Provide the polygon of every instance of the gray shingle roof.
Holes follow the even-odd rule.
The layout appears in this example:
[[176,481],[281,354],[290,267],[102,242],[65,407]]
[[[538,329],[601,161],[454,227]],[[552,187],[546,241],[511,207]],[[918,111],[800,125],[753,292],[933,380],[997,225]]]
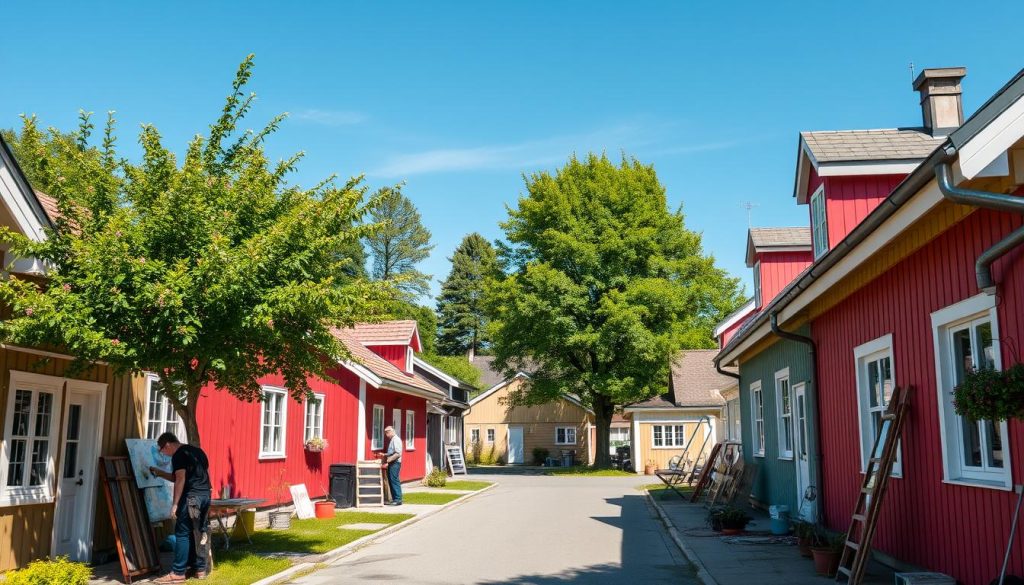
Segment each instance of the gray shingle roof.
[[803,246],[810,247],[812,244],[811,235],[811,231],[809,227],[762,227],[758,228],[750,228],[749,233],[750,239],[755,248],[779,246]]
[[493,356],[474,356],[471,363],[480,373],[480,379],[481,387],[487,389],[492,387],[506,379],[501,373],[493,368],[492,363],[494,359]]
[[945,140],[945,136],[933,137],[921,128],[899,128],[893,129],[830,131],[801,132],[801,136],[817,163],[881,160],[907,160],[924,159]]
[[717,348],[707,350],[685,350],[679,353],[672,362],[668,393],[629,406],[633,408],[713,407],[721,406],[726,403],[718,391],[733,384],[733,379],[718,373],[715,369],[713,359],[718,352]]

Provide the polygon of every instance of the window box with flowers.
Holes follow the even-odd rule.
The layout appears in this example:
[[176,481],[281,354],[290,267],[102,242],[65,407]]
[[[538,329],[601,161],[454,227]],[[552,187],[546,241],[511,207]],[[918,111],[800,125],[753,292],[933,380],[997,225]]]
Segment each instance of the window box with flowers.
[[304,445],[305,450],[311,453],[319,453],[325,451],[328,446],[327,440],[321,437],[312,437],[305,442]]

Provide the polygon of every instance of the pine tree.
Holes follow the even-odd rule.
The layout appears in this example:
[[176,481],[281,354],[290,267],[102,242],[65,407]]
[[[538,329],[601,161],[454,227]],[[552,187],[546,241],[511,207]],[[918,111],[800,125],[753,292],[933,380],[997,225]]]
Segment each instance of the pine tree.
[[400,186],[384,187],[376,193],[370,213],[372,223],[381,225],[366,239],[373,261],[372,277],[379,281],[391,282],[410,301],[429,292],[430,276],[415,269],[416,264],[427,258],[433,247],[430,243],[431,233],[422,223],[420,214],[410,200],[403,195]]
[[488,278],[497,278],[501,276],[494,247],[477,232],[464,237],[451,258],[452,268],[446,280],[442,283],[437,305],[438,317],[438,350],[443,355],[475,355],[487,350],[489,342],[486,332],[487,321],[483,301],[485,283]]

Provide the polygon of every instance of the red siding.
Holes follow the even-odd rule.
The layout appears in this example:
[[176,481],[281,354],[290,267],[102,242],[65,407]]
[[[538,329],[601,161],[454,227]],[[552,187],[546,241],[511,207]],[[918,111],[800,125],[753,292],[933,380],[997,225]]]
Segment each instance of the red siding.
[[[312,377],[309,382],[315,393],[324,394],[324,435],[329,445],[327,450],[318,454],[305,452],[303,445],[304,421],[304,402],[287,399],[285,459],[259,460],[261,403],[248,403],[237,400],[226,392],[207,389],[203,395],[198,415],[203,449],[209,456],[211,481],[214,495],[218,497],[224,484],[231,484],[233,496],[266,498],[269,504],[275,503],[275,496],[267,489],[280,478],[281,469],[285,470],[284,480],[291,484],[304,483],[311,497],[321,497],[326,489],[328,466],[332,463],[355,463],[357,442],[358,379],[347,370],[339,369],[330,372],[338,382],[328,382]],[[283,377],[277,375],[264,377],[260,383],[285,387]]]
[[813,252],[808,250],[803,252],[766,252],[758,254],[757,258],[760,262],[760,276],[762,307],[766,306],[797,276],[813,262]]
[[862,221],[874,208],[878,206],[904,178],[904,174],[895,175],[832,177],[825,177],[825,189],[827,224],[829,235],[829,248],[834,247]]
[[[824,502],[829,525],[838,529],[847,529],[860,484],[858,417],[853,348],[890,332],[893,336],[893,358],[897,385],[915,387],[902,442],[904,478],[891,481],[875,538],[874,546],[898,559],[952,575],[967,585],[987,583],[998,574],[1016,500],[1012,492],[944,484],[930,313],[977,294],[974,265],[977,255],[1023,222],[1019,216],[980,210],[814,321],[811,332],[817,343]],[[1024,340],[1024,250],[1018,248],[995,263],[992,271],[999,286],[998,313],[1004,368],[1020,360],[1020,340]],[[1012,420],[1008,427],[1014,483],[1024,481],[1024,423]],[[1024,536],[1018,531],[1009,573],[1024,574]]]
[[407,364],[406,365],[407,350],[408,346],[390,345],[384,345],[382,346],[366,346],[371,350],[385,359],[397,367],[405,373]]
[[720,348],[724,348],[736,333],[750,317],[757,314],[756,311],[752,311],[749,315],[739,320],[734,324],[728,328],[719,336]]
[[426,399],[381,389],[377,389],[367,386],[366,397],[366,428],[365,447],[366,459],[372,459],[373,407],[377,405],[384,405],[384,426],[393,425],[393,409],[401,409],[401,428],[399,429],[404,449],[406,436],[405,419],[407,410],[414,410],[414,450],[404,450],[400,477],[403,482],[419,479],[426,475]]

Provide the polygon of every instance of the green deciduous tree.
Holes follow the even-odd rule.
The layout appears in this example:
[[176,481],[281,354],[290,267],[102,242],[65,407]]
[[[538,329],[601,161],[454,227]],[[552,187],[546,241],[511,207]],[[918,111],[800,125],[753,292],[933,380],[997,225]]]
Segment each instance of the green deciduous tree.
[[419,212],[408,198],[403,195],[400,186],[381,188],[374,197],[375,202],[370,211],[370,218],[380,227],[366,239],[373,262],[372,275],[376,280],[392,282],[410,301],[428,292],[430,276],[417,270],[415,265],[427,258],[433,247],[430,243],[431,233],[423,226]]
[[254,97],[243,93],[253,65],[251,55],[240,65],[230,97],[206,137],[197,136],[189,143],[180,164],[153,126],[144,126],[139,137],[143,153],[138,165],[116,157],[111,119],[100,147],[89,146],[91,125],[86,114],[77,133],[41,132],[27,119],[14,147],[31,179],[57,199],[61,218],[42,244],[5,230],[0,235],[17,256],[42,258],[51,268],[45,288],[17,277],[0,280],[0,299],[10,306],[12,317],[0,325],[2,339],[24,345],[55,345],[78,357],[78,366],[102,359],[124,373],[156,372],[161,389],[182,418],[191,442],[201,443],[195,416],[200,406],[200,390],[209,385],[248,401],[261,399],[260,376],[280,371],[296,400],[308,393],[307,375],[322,375],[331,360],[348,354],[330,332],[331,326],[344,327],[374,316],[392,294],[387,285],[344,275],[353,271],[352,243],[371,234],[373,226],[364,222],[365,190],[357,178],[337,187],[329,180],[309,190],[285,183],[300,156],[273,164],[264,156],[263,141],[279,126],[280,116],[256,133],[237,130]]
[[489,340],[486,332],[487,318],[483,302],[485,282],[501,276],[494,247],[477,232],[464,237],[451,258],[452,268],[447,278],[442,284],[437,304],[438,322],[438,351],[444,355],[478,354],[487,347]]
[[609,426],[615,408],[666,391],[670,358],[681,348],[713,348],[712,325],[742,302],[737,279],[729,278],[702,249],[700,235],[685,228],[682,211],[671,212],[653,167],[625,157],[618,166],[603,156],[590,155],[582,161],[574,157],[554,174],[543,172],[526,177],[526,192],[503,225],[508,241],[505,251],[512,274],[487,290],[496,366],[509,375],[522,367],[531,371],[532,381],[512,397],[512,403],[539,404],[573,392],[594,410],[597,426],[597,465],[609,463]]

